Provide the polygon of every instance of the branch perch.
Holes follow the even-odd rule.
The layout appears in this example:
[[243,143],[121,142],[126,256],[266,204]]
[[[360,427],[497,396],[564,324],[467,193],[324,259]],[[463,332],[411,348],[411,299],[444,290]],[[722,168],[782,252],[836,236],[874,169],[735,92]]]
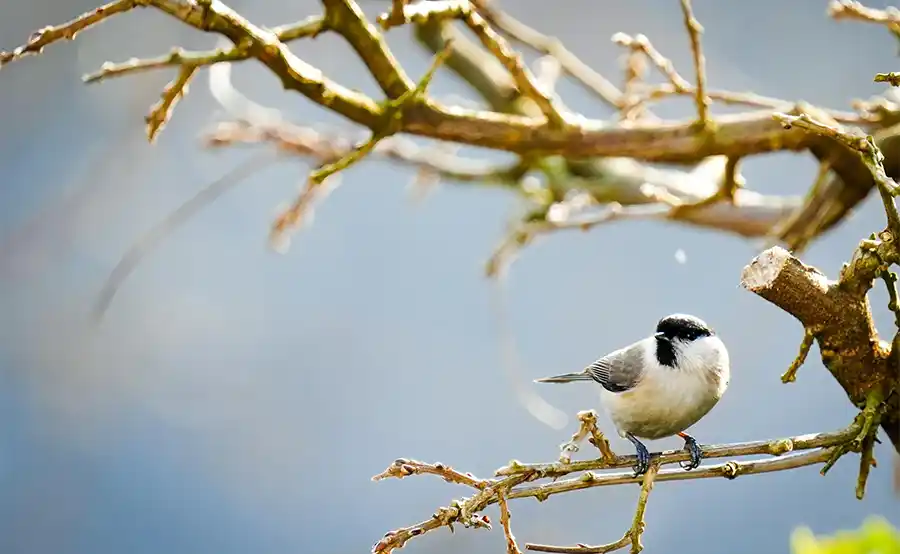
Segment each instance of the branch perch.
[[[632,526],[618,542],[593,547],[582,545],[572,547],[526,544],[528,550],[585,554],[608,552],[631,545],[633,553],[641,550],[640,536],[643,530],[643,517],[651,487],[657,482],[723,477],[730,480],[742,475],[767,473],[823,463],[833,459],[839,448],[857,439],[869,421],[860,414],[849,427],[835,432],[804,435],[767,441],[702,446],[704,459],[766,455],[764,459],[709,465],[690,472],[675,468],[662,470],[661,466],[688,460],[689,455],[683,449],[652,454],[652,476],[635,478],[632,471],[600,473],[594,471],[618,468],[630,468],[635,462],[635,455],[605,457],[582,461],[567,461],[545,464],[524,464],[514,460],[496,471],[493,479],[482,479],[460,472],[440,463],[431,464],[400,458],[372,479],[379,480],[391,477],[401,479],[420,474],[436,475],[447,481],[469,486],[475,490],[475,494],[436,511],[432,518],[412,526],[389,532],[373,548],[373,554],[385,554],[403,546],[412,538],[442,527],[460,523],[467,527],[490,528],[490,519],[478,514],[489,505],[522,498],[532,498],[543,501],[553,495],[596,487],[629,484],[643,484]],[[590,412],[581,412],[582,427],[591,425]],[[551,483],[535,485],[521,485],[551,478]],[[568,479],[557,479],[575,473],[581,474]]]

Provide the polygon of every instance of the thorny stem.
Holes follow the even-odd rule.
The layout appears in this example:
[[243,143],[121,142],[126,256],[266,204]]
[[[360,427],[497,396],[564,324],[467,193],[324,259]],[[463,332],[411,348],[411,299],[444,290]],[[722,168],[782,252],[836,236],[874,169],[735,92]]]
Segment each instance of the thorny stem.
[[780,377],[783,383],[795,382],[797,372],[804,363],[818,333],[819,329],[805,328],[803,338],[800,345],[798,354],[792,362],[787,371]]

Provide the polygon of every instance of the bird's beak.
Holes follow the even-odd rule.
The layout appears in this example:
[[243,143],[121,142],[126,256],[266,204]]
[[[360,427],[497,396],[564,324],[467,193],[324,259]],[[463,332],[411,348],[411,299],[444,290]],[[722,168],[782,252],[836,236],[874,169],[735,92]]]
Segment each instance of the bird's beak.
[[658,332],[654,334],[654,338],[658,340],[663,340],[666,338],[664,333],[660,332]]

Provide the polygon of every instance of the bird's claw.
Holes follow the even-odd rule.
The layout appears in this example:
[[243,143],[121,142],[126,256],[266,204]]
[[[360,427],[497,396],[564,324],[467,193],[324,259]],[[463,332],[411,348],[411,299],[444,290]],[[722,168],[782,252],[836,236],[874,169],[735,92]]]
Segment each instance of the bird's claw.
[[635,443],[637,463],[633,467],[634,473],[634,477],[638,477],[644,474],[648,471],[650,464],[650,453],[644,445],[640,443]]
[[690,453],[690,461],[686,462],[679,462],[680,467],[687,471],[695,469],[700,465],[702,458],[702,452],[696,440],[692,437],[688,435],[681,437],[684,439],[685,443],[684,449]]

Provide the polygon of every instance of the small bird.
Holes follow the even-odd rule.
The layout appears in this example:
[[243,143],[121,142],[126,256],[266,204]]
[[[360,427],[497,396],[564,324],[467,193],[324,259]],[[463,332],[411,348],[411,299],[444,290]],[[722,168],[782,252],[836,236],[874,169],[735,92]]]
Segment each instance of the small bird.
[[686,471],[699,467],[702,453],[697,441],[685,431],[702,418],[718,403],[729,385],[730,367],[728,351],[716,333],[701,319],[687,314],[671,314],[659,320],[655,334],[601,357],[580,372],[559,375],[535,380],[540,383],[566,383],[580,381],[595,381],[601,385],[601,400],[620,436],[629,440],[636,447],[635,477],[649,470],[650,454],[639,438],[653,440],[677,435],[685,441],[685,448],[690,454],[690,462],[680,464]]

